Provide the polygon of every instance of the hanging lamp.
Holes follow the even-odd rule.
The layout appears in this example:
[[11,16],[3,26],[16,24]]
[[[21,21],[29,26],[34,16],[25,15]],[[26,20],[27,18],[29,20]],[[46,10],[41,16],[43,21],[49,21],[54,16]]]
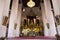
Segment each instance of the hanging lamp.
[[31,0],[27,3],[27,6],[31,8],[35,6],[35,2]]

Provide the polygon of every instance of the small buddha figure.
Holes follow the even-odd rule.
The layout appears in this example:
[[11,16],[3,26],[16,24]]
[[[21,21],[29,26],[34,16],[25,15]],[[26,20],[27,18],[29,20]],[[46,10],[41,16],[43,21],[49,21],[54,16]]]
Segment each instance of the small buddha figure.
[[30,25],[31,25],[35,24],[33,22],[33,20],[31,20]]
[[24,19],[24,26],[22,26],[23,28],[22,27],[22,32],[24,36],[28,36],[28,34],[31,30],[28,26],[27,21],[28,23],[27,19]]
[[27,25],[27,19],[24,19],[24,25]]

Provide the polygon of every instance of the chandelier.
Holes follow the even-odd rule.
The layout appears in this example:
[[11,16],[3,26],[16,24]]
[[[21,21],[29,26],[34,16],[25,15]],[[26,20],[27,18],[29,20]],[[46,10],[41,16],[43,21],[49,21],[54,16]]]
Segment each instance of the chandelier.
[[34,2],[31,0],[27,3],[27,6],[32,8],[33,7],[35,6],[35,2]]

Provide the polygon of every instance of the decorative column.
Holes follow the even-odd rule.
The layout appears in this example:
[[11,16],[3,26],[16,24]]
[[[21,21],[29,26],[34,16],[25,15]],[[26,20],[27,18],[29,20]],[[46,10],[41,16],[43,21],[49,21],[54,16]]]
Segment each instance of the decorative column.
[[49,36],[55,36],[56,34],[56,29],[54,19],[53,14],[51,10],[51,7],[50,0],[44,0],[45,11],[46,13],[47,19],[49,23]]
[[41,2],[41,6],[42,16],[43,21],[44,31],[44,36],[49,36],[49,29],[47,27],[47,22],[48,24],[47,20],[45,10],[44,4],[42,3]]
[[0,0],[0,6],[1,4],[0,9],[0,27],[2,25],[3,13],[4,4],[4,0]]
[[5,33],[4,35],[3,30],[2,28],[4,28],[2,26],[3,14],[4,2],[4,0],[0,0],[0,38],[3,37],[5,37]]
[[[54,11],[55,17],[60,16],[60,9],[59,11],[60,7],[60,0],[52,0]],[[59,37],[60,35],[60,25],[57,24],[57,30]],[[60,18],[56,19],[57,20]],[[57,21],[57,23],[58,23],[58,22]]]
[[9,10],[10,0],[0,0],[0,6],[1,4],[0,9],[0,37],[6,37],[6,27],[7,26],[3,25],[3,20],[4,22],[3,17],[8,15],[4,15],[9,13]]
[[18,0],[13,0],[11,13],[10,17],[9,26],[8,33],[8,37],[15,37],[16,36],[15,33],[15,29],[14,28],[17,17],[18,11]]
[[16,37],[19,37],[20,33],[21,21],[21,16],[22,8],[22,4],[19,4],[18,8],[18,12],[17,23],[16,33]]

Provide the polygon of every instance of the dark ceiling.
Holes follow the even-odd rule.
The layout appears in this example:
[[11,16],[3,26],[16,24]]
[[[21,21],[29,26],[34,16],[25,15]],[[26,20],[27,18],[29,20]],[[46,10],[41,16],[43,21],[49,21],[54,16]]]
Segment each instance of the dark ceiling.
[[[38,7],[40,4],[40,0],[33,0],[35,3],[35,7]],[[27,7],[27,2],[29,2],[29,0],[22,0],[23,6],[26,7]]]

